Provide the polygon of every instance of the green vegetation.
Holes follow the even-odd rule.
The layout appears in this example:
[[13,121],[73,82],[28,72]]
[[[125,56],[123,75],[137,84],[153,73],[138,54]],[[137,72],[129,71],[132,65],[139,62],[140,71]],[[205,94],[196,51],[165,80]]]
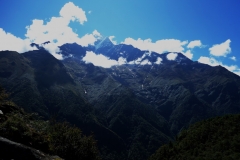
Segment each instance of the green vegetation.
[[77,159],[100,160],[99,153],[96,142],[92,136],[87,136],[83,135],[80,129],[65,122],[61,123],[53,121],[46,121],[42,120],[35,114],[29,114],[25,112],[10,101],[5,100],[8,96],[1,87],[0,89],[0,108],[3,112],[3,115],[0,115],[0,136],[7,138],[16,142],[21,143],[34,148],[45,152],[49,154],[54,154],[59,156],[67,160]]
[[188,129],[181,132],[177,137],[175,142],[172,142],[159,148],[156,153],[151,156],[148,160],[176,160],[181,159],[196,160],[233,160],[240,159],[240,115],[227,115],[220,117],[214,118],[202,121],[195,124]]

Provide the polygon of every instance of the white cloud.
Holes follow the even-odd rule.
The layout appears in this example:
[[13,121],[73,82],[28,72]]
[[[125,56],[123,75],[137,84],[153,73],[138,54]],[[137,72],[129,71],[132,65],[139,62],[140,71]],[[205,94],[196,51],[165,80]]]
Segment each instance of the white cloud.
[[130,64],[132,65],[137,63],[134,62],[136,61],[131,61],[127,63]]
[[138,59],[128,62],[128,64],[140,64],[142,60],[142,58],[140,56]]
[[113,40],[115,37],[116,36],[110,36],[109,38],[111,42],[115,45],[117,44],[117,41]]
[[82,9],[77,6],[75,6],[71,1],[63,6],[60,12],[60,16],[58,17],[52,17],[49,22],[48,21],[45,25],[43,20],[36,20],[38,19],[33,20],[32,24],[31,25],[26,27],[27,31],[25,35],[30,41],[39,44],[49,41],[52,43],[56,43],[56,45],[60,46],[66,43],[78,43],[79,45],[86,46],[89,44],[93,44],[97,39],[101,38],[101,37],[100,33],[96,30],[94,30],[92,34],[87,34],[80,38],[78,34],[73,31],[71,27],[69,27],[70,20],[71,21],[79,21],[81,25],[82,24],[87,20],[85,13]]
[[80,45],[84,46],[88,46],[89,44],[93,45],[96,40],[102,37],[98,31],[94,30],[92,34],[87,34],[80,38],[76,38],[74,42],[75,42]]
[[63,59],[63,56],[59,53],[61,52],[58,47],[66,43],[77,43],[83,46],[87,46],[90,44],[94,44],[95,41],[102,37],[100,33],[95,29],[91,34],[87,34],[81,37],[79,37],[77,33],[76,34],[68,24],[72,21],[76,21],[82,24],[87,21],[85,13],[82,9],[75,5],[71,2],[65,4],[59,12],[60,16],[58,17],[53,17],[47,22],[42,21],[44,20],[34,19],[32,22],[32,24],[26,27],[27,31],[25,35],[26,39],[24,40],[4,31],[3,29],[0,29],[1,40],[0,41],[0,50],[12,50],[17,51],[21,53],[31,50],[37,49],[35,46],[31,48],[30,44],[33,43],[41,44],[48,41],[51,42],[42,46],[54,56],[58,59]]
[[88,14],[91,14],[92,13],[91,9],[89,12],[88,10]]
[[[24,35],[33,42],[37,39],[42,38],[44,39],[46,37],[44,37],[47,32],[46,28],[43,24],[44,22],[43,20],[39,20],[35,19],[32,21],[32,25],[31,26],[27,26],[26,29],[27,29],[27,33]],[[45,40],[41,41],[41,43],[46,41],[43,41]]]
[[188,45],[187,48],[191,48],[192,49],[196,47],[202,47],[202,44],[200,40],[193,40],[195,41],[191,41]]
[[193,53],[191,53],[191,50],[187,50],[185,53],[183,52],[184,55],[190,59],[194,58],[193,57]]
[[195,41],[191,41],[187,46],[187,48],[188,48],[190,49],[185,52],[186,53],[183,52],[184,55],[190,59],[194,58],[193,57],[193,52],[192,54],[193,48],[197,47],[201,48],[204,47],[201,42],[200,40],[193,40]]
[[91,51],[89,52],[88,50],[85,57],[83,57],[83,61],[85,61],[85,63],[91,63],[96,66],[100,66],[104,68],[109,68],[115,65],[118,65],[118,62],[116,60],[112,60],[108,58],[101,54],[98,54],[98,55]]
[[175,60],[177,56],[177,53],[170,53],[167,55],[167,59],[170,60]]
[[118,61],[118,65],[120,65],[127,64],[127,62],[125,58],[121,57],[119,57]]
[[41,44],[47,41],[51,41],[51,45],[42,46],[54,56],[59,59],[62,59],[62,55],[58,54],[57,54],[59,48],[56,46],[60,46],[66,43],[76,43],[83,46],[87,46],[90,44],[94,44],[95,41],[102,37],[100,33],[96,30],[94,30],[91,34],[87,34],[81,37],[76,33],[75,33],[69,25],[70,21],[76,21],[82,24],[87,21],[87,19],[85,13],[82,9],[77,6],[76,6],[71,2],[69,2],[64,5],[60,11],[60,16],[58,17],[52,17],[49,22],[44,23],[43,19],[42,21],[37,19],[33,20],[31,25],[26,27],[27,31],[25,35],[27,39],[28,39],[32,42],[39,44]]
[[5,32],[1,27],[0,29],[0,51],[9,50],[14,51],[18,51],[16,52],[22,53],[32,50],[37,50],[37,48],[35,46],[33,47],[30,46],[31,42],[30,41],[26,39],[27,40],[24,40],[13,35],[13,34]]
[[[115,66],[127,64],[131,64],[146,65],[152,65],[152,63],[147,59],[143,60],[143,58],[147,55],[145,54],[141,57],[134,61],[128,62],[127,61],[125,58],[121,57],[116,61],[117,60],[113,60],[101,54],[97,54],[91,51],[87,51],[86,56],[82,58],[85,63],[91,63],[96,66],[99,66],[105,68],[109,68],[113,66]],[[158,58],[155,64],[160,64],[162,60],[161,58]]]
[[43,47],[57,59],[62,60],[63,58],[63,54],[62,56],[61,51],[57,45],[53,43],[48,43],[41,46]]
[[235,56],[233,56],[229,58],[232,59],[234,61],[236,61],[237,60]]
[[72,2],[69,2],[65,4],[60,11],[60,16],[64,18],[65,19],[75,21],[75,20],[80,22],[80,24],[83,24],[86,20],[87,22],[86,14],[85,16],[85,11],[84,11],[80,8],[79,7],[74,5]]
[[31,25],[26,27],[27,28],[27,32],[25,35],[27,38],[28,39],[35,43],[39,44],[43,43],[47,41],[53,42],[57,41],[57,45],[61,45],[65,43],[71,43],[78,39],[78,35],[71,30],[73,29],[69,27],[69,20],[65,19],[62,17],[52,17],[50,21],[45,24],[44,24],[43,20],[39,20],[35,19]]
[[144,65],[151,65],[151,62],[147,59],[144,60],[139,64]]
[[162,62],[162,58],[158,57],[155,63],[156,64],[161,64]]
[[141,50],[147,50],[156,52],[160,54],[166,52],[183,52],[184,50],[183,46],[187,44],[187,41],[182,41],[174,39],[167,39],[159,40],[155,42],[151,42],[153,41],[150,39],[143,40],[139,38],[136,40],[135,40],[131,38],[126,38],[124,42],[121,43],[131,45],[133,46],[140,49]]
[[198,59],[198,62],[210,65],[211,66],[216,66],[220,65],[225,68],[231,72],[232,72],[240,76],[240,69],[237,65],[233,65],[227,66],[229,65],[224,65],[222,62],[218,61],[214,58],[210,57],[206,57],[202,56]]
[[100,38],[102,38],[101,34],[96,30],[94,30],[92,34],[93,34],[93,36],[99,39]]
[[210,54],[214,55],[215,56],[222,56],[226,57],[227,54],[231,53],[230,42],[232,41],[229,39],[224,42],[220,44],[217,44],[213,45],[210,49],[209,47]]
[[198,62],[205,64],[207,64],[213,66],[217,66],[221,64],[220,62],[215,59],[211,57],[209,57],[201,56],[198,60]]

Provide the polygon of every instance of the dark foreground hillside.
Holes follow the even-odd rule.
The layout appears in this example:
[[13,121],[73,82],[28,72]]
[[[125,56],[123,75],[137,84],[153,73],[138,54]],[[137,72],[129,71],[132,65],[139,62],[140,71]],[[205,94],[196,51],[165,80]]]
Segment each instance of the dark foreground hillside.
[[[36,114],[31,114],[27,113],[22,109],[17,106],[11,101],[7,100],[8,96],[0,86],[0,146],[1,154],[0,159],[3,160],[15,159],[16,160],[28,159],[35,160],[61,160],[61,157],[68,160],[79,159],[100,160],[99,152],[97,146],[96,142],[92,136],[87,136],[83,135],[80,129],[65,122],[55,122],[54,120],[48,121],[41,120]],[[60,157],[56,156],[48,156],[51,155],[59,155]]]
[[214,118],[202,121],[195,124],[188,129],[181,132],[174,142],[167,145],[164,145],[157,150],[157,152],[150,157],[149,160],[180,160],[184,159],[193,160],[233,160],[240,159],[240,115],[226,115],[226,116]]

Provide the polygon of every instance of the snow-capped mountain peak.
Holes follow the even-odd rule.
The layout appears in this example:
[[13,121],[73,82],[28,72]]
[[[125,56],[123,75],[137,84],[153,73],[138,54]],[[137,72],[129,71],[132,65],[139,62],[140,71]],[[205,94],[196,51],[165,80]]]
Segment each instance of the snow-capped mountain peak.
[[102,39],[99,39],[99,40],[95,42],[95,51],[99,50],[98,49],[107,47],[108,48],[112,48],[114,45],[109,38],[110,37],[106,37]]

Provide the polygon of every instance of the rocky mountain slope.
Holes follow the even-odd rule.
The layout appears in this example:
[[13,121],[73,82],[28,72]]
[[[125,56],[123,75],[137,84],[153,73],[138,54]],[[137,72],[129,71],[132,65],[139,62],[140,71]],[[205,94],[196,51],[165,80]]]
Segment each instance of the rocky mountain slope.
[[[213,67],[190,60],[181,53],[171,53],[159,54],[154,52],[142,51],[132,46],[122,44],[114,45],[107,37],[95,43],[93,46],[83,47],[75,43],[60,45],[61,53],[66,59],[58,60],[42,48],[38,50],[20,54],[16,52],[6,51],[0,52],[0,84],[4,86],[11,95],[14,102],[23,107],[28,111],[35,112],[46,118],[54,116],[61,120],[66,120],[78,126],[87,134],[93,132],[100,146],[100,149],[104,159],[145,159],[150,155],[161,145],[169,141],[184,128],[200,120],[211,117],[231,113],[239,113],[240,109],[240,77],[230,72],[221,66]],[[118,61],[121,59],[124,63],[107,68],[98,67],[90,63],[85,63],[84,58],[90,52],[103,55],[114,61]],[[171,59],[170,55],[175,57]]]

